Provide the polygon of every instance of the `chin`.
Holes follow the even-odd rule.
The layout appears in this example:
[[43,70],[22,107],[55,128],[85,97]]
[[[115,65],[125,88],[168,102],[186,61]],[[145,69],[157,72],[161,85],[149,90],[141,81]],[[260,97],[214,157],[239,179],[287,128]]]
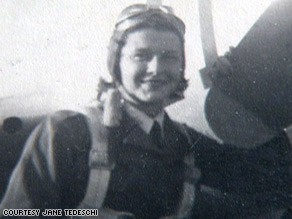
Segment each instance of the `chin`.
[[150,96],[146,98],[143,98],[143,102],[151,104],[149,103],[160,103],[164,101],[168,96],[154,95],[152,96]]

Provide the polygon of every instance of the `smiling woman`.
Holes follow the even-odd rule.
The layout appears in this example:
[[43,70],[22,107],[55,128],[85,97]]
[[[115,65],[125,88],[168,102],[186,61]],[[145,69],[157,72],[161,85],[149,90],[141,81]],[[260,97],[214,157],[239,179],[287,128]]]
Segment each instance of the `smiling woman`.
[[[170,95],[175,93],[179,85],[184,78],[183,73],[183,60],[182,55],[183,51],[182,42],[176,34],[168,31],[161,31],[150,29],[144,29],[129,33],[128,34],[126,42],[121,52],[120,68],[121,74],[121,82],[128,97],[131,98],[140,109],[152,108],[152,114],[153,112],[153,108],[161,109],[170,96]],[[147,112],[148,115],[151,112]]]

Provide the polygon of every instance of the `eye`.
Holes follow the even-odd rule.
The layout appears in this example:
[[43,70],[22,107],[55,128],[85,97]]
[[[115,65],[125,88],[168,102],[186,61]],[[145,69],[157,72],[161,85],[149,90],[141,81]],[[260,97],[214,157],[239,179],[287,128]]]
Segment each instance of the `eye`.
[[160,56],[161,59],[167,61],[172,61],[177,60],[179,59],[179,55],[177,53],[171,52],[163,51]]
[[150,53],[137,53],[132,56],[133,60],[142,62],[144,61],[148,61],[152,59],[153,55]]

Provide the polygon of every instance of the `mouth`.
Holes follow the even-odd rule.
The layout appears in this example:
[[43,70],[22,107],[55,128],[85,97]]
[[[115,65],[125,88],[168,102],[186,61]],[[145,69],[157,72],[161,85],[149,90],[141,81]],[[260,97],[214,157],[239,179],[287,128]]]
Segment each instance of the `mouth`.
[[156,86],[154,87],[158,86],[161,86],[167,84],[167,80],[161,79],[145,79],[141,81],[143,84],[147,84],[151,86]]

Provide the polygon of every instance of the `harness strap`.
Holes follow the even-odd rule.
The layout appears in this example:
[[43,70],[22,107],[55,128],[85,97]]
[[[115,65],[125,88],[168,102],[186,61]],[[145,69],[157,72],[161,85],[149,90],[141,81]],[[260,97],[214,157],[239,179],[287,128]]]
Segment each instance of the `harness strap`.
[[96,208],[100,209],[102,206],[107,192],[111,171],[114,167],[114,163],[110,159],[108,153],[108,132],[107,128],[102,125],[102,113],[98,112],[98,110],[94,108],[89,108],[87,113],[88,119],[88,124],[90,129],[91,137],[91,149],[89,157],[89,165],[90,169],[89,178],[86,194],[83,200],[79,206],[79,208]]
[[[162,219],[172,219],[189,218],[191,215],[193,207],[194,207],[196,194],[196,185],[199,180],[201,173],[199,169],[195,167],[195,161],[194,157],[192,153],[188,153],[184,158],[184,162],[187,168],[186,168],[185,172],[183,188],[183,193],[181,198],[180,205],[177,211],[176,215],[167,217],[162,217]],[[183,135],[187,137],[188,143],[190,145],[192,145],[192,141],[190,136],[185,126],[175,122],[176,127],[183,133]]]
[[196,190],[195,181],[193,181],[191,176],[196,172],[197,172],[194,165],[194,157],[191,155],[193,154],[188,154],[185,158],[185,164],[187,165],[187,169],[185,175],[185,180],[183,186],[183,193],[181,202],[177,214],[177,218],[181,218],[185,217],[190,214],[195,202],[195,194]]

